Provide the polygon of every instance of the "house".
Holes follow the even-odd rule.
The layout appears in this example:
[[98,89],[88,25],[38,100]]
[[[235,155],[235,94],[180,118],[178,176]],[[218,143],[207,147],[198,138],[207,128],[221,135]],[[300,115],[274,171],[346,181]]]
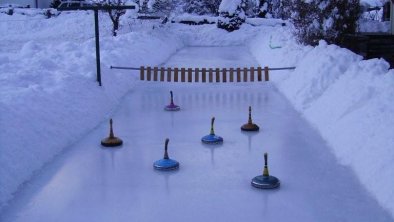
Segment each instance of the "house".
[[0,5],[5,5],[9,4],[18,5],[24,6],[24,7],[28,5],[33,8],[49,8],[50,4],[51,4],[52,0],[0,0]]

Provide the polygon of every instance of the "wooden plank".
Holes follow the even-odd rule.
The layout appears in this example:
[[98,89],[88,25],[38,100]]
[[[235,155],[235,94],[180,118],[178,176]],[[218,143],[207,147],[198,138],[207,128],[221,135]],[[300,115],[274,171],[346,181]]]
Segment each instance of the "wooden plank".
[[202,68],[202,82],[206,82],[206,68]]
[[266,67],[264,67],[265,79],[265,81],[269,81],[269,69],[266,65]]
[[171,82],[171,78],[172,70],[169,66],[169,68],[167,68],[167,82]]
[[147,67],[147,81],[151,81],[151,67]]
[[245,67],[243,70],[243,75],[244,73],[243,77],[243,81],[246,82],[248,81],[248,77],[247,79],[248,73],[248,68]]
[[255,80],[254,75],[255,70],[254,67],[250,67],[250,81],[253,82],[254,82],[254,78]]
[[241,68],[237,68],[236,70],[237,74],[237,82],[241,82]]
[[215,69],[216,75],[216,82],[220,82],[220,69],[218,68]]
[[258,80],[259,81],[261,82],[262,80],[262,69],[263,68],[259,67],[257,68]]
[[188,82],[192,82],[192,68],[188,68],[187,72],[188,70]]
[[160,81],[163,82],[164,80],[165,73],[165,69],[166,68],[162,67],[160,69]]
[[209,82],[213,82],[213,69],[211,68],[209,68]]
[[145,78],[145,68],[146,67],[142,66],[140,68],[140,80],[144,80]]
[[178,75],[179,69],[178,68],[174,68],[174,82],[178,82]]
[[158,81],[158,67],[154,67],[153,72],[153,81]]
[[185,82],[185,77],[186,69],[185,68],[181,68],[181,82]]
[[199,82],[199,70],[200,72],[199,68],[195,68],[195,82]]
[[230,68],[229,74],[230,76],[230,82],[234,82],[234,68]]
[[224,68],[222,70],[222,80],[223,82],[227,82],[227,70],[228,69]]

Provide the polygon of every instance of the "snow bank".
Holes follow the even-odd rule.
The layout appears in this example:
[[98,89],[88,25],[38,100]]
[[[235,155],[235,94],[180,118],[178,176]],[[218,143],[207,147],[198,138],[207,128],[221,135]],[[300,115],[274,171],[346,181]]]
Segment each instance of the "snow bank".
[[[258,36],[250,45],[251,50],[261,64],[273,67],[294,66],[298,67],[293,71],[279,73],[271,72],[272,79],[277,83],[279,89],[290,101],[301,114],[316,128],[331,147],[339,160],[344,164],[352,167],[362,184],[375,196],[379,203],[394,215],[394,191],[391,187],[394,183],[393,145],[394,107],[393,99],[394,93],[394,70],[389,70],[389,64],[381,59],[364,60],[359,56],[346,49],[333,45],[328,45],[322,41],[316,48],[299,46],[295,43],[287,29],[271,29]],[[267,32],[272,36],[273,41],[282,47],[273,49],[269,47],[270,41]]]
[[0,54],[0,162],[0,207],[4,206],[22,184],[30,178],[49,161],[66,147],[75,142],[96,126],[103,120],[107,121],[120,99],[133,85],[133,81],[138,76],[137,72],[127,72],[107,69],[111,65],[129,65],[133,66],[161,64],[173,53],[182,46],[180,42],[176,37],[154,30],[144,32],[124,34],[116,38],[104,35],[101,39],[102,71],[103,87],[99,87],[96,81],[95,50],[94,38],[75,42],[62,35],[69,31],[65,36],[74,37],[75,30],[83,31],[82,36],[88,36],[92,29],[83,30],[84,25],[93,20],[89,13],[76,13],[71,15],[82,22],[73,24],[73,28],[67,29],[69,20],[71,14],[44,21],[53,24],[44,24],[45,28],[33,26],[29,23],[23,26],[21,33],[30,33],[30,37],[58,36],[54,39],[48,38],[43,41],[32,40],[25,42],[26,38],[23,34],[15,35],[16,30],[11,29],[10,34],[0,37],[0,42],[6,45],[13,36],[15,42],[22,46],[13,52],[8,51]]

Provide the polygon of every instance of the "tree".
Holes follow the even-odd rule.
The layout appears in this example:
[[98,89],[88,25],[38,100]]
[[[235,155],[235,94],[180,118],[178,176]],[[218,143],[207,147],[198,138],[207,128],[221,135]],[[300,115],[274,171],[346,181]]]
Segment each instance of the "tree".
[[[113,24],[113,27],[112,32],[113,36],[117,36],[117,32],[119,28],[120,22],[120,17],[126,13],[126,10],[110,9],[107,10],[107,11],[111,20]],[[126,2],[124,1],[126,0],[101,0],[97,3],[103,6],[124,6]]]
[[221,0],[185,0],[184,3],[183,9],[185,12],[200,15],[218,15],[219,6],[221,2]]
[[357,25],[357,21],[360,15],[359,0],[311,0],[307,1],[303,0],[293,0],[293,4],[291,4],[291,20],[295,27],[295,33],[299,42],[312,45],[317,45],[320,39],[326,40],[329,43],[338,43],[343,34],[351,34],[355,33]]
[[246,1],[244,0],[222,0],[221,5],[220,3],[219,10],[218,27],[226,30],[230,32],[239,29],[241,25],[245,22],[245,14],[244,9],[246,6]]

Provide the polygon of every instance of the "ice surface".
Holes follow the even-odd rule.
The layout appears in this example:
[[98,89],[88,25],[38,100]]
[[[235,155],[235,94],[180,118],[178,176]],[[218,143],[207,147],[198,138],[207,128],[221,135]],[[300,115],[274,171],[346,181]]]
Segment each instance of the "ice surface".
[[[113,116],[115,135],[124,140],[122,148],[108,149],[100,146],[100,140],[108,135],[108,124],[105,120],[100,126],[46,167],[44,171],[26,186],[2,213],[0,221],[50,221],[157,221],[161,220],[190,221],[234,221],[391,221],[390,215],[384,211],[360,184],[351,169],[340,165],[322,138],[305,121],[271,83],[209,83],[153,83],[141,82],[123,99],[122,104]],[[270,173],[281,180],[281,188],[277,190],[261,190],[251,187],[250,182],[253,177],[262,173],[264,152],[269,152]],[[180,170],[173,172],[158,172],[153,169],[153,161],[162,158],[165,138],[170,138],[169,151],[170,157],[180,162]],[[211,116],[216,116],[215,133],[224,138],[224,144],[217,146],[203,145],[200,138],[209,133]],[[261,126],[259,133],[242,133],[239,126],[247,122],[249,104],[253,107],[253,121]],[[174,90],[174,102],[182,107],[180,112],[165,112],[162,107],[169,103],[169,90]],[[195,49],[187,50],[193,54]],[[218,66],[223,63],[217,59]]]

